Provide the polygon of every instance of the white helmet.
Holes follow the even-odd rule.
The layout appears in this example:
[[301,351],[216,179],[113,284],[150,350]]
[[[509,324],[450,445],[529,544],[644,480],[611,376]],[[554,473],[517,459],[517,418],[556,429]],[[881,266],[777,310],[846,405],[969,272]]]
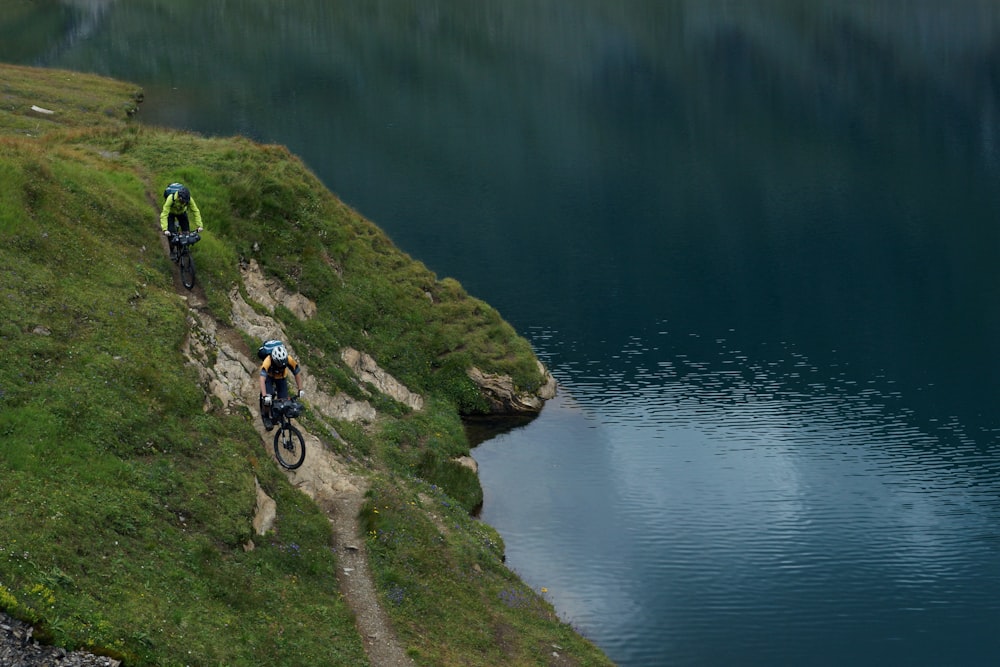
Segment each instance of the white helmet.
[[279,345],[271,350],[270,355],[273,364],[274,364],[279,368],[284,368],[287,363],[288,355],[286,348],[282,345]]

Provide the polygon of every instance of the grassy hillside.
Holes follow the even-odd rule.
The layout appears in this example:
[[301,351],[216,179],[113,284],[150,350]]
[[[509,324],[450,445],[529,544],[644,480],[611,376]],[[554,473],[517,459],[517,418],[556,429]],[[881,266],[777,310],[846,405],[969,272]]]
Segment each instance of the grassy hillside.
[[[279,305],[275,312],[310,374],[326,391],[367,399],[379,410],[375,422],[322,424],[302,418],[306,427],[331,436],[323,443],[371,480],[363,517],[365,542],[382,604],[412,658],[420,665],[609,665],[600,651],[555,617],[550,605],[502,565],[503,543],[494,530],[468,516],[482,496],[474,474],[451,461],[469,450],[459,415],[486,410],[485,400],[465,373],[470,366],[511,377],[519,390],[532,391],[543,381],[530,348],[494,310],[399,251],[377,227],[338,200],[287,150],[238,138],[213,139],[140,125],[139,91],[131,85],[76,73],[0,66],[0,290],[6,310],[0,329],[5,359],[0,371],[0,609],[36,624],[43,638],[62,646],[118,656],[128,665],[367,665],[363,642],[337,585],[337,562],[328,517],[276,469],[254,427],[254,410],[223,406],[182,352],[190,331],[188,302],[175,286],[175,268],[166,258],[156,221],[163,185],[178,179],[190,184],[208,228],[195,250],[204,316],[231,325],[231,289],[244,290],[239,266],[255,259],[267,276],[316,302],[317,316],[301,321]],[[388,372],[427,399],[417,412],[357,381],[338,353],[347,346],[369,353]],[[262,537],[254,534],[255,479],[278,504],[276,528]]]

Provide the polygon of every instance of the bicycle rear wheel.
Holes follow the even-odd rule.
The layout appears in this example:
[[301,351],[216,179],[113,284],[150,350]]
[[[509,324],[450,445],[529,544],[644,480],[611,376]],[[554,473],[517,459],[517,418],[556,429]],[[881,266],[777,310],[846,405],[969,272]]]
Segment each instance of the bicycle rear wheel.
[[193,288],[195,281],[195,271],[193,259],[188,251],[185,249],[180,256],[179,261],[180,274],[183,285],[189,289]]
[[305,445],[303,437],[299,430],[289,423],[285,421],[274,435],[274,449],[277,460],[282,467],[290,470],[298,468],[303,463],[305,455]]

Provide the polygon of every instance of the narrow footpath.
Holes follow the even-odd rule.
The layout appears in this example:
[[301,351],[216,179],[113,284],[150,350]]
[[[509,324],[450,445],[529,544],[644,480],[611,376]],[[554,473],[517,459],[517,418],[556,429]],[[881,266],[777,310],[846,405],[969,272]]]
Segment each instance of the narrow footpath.
[[[301,468],[285,472],[291,484],[314,500],[330,519],[338,562],[338,576],[341,592],[353,612],[372,667],[411,667],[415,664],[400,644],[379,601],[370,569],[358,518],[368,484],[365,476],[351,472],[347,463],[331,452],[321,439],[297,424],[306,441],[306,458]],[[223,325],[208,312],[204,293],[198,283],[191,291],[183,287],[175,270],[175,284],[178,293],[188,304],[190,329],[184,352],[188,360],[201,374],[202,384],[230,410],[248,410],[261,438],[261,445],[273,461],[273,434],[265,431],[258,417],[258,361],[247,348],[240,331],[255,341],[278,337],[287,342],[288,338],[275,318],[258,313],[246,302],[237,288],[230,293],[234,328]],[[337,434],[323,419],[352,420],[361,417],[373,418],[376,412],[369,405],[340,395],[332,396],[322,391],[306,371],[304,386],[311,416],[321,422],[330,433]],[[300,317],[310,316],[310,303],[301,295],[287,294],[280,285],[264,278],[254,262],[242,268],[244,290],[254,302],[273,308],[279,302]],[[265,534],[273,523],[276,511],[274,501],[258,488],[257,511],[253,526],[259,535]],[[295,357],[294,345],[289,345],[290,351]],[[168,252],[164,238],[163,251]]]
[[[370,570],[358,518],[368,484],[365,476],[351,471],[347,463],[331,452],[322,440],[297,424],[306,441],[306,457],[300,469],[285,471],[290,483],[315,501],[331,521],[340,590],[355,618],[371,667],[416,667],[398,640],[380,603]],[[236,288],[229,294],[235,328],[223,325],[209,313],[204,290],[196,283],[191,291],[183,286],[175,267],[174,288],[187,305],[189,332],[184,348],[186,359],[198,370],[202,384],[231,411],[247,410],[252,416],[265,451],[273,462],[273,434],[265,431],[258,417],[258,364],[239,331],[258,341],[276,337],[288,340],[275,318],[254,311]],[[31,626],[0,613],[0,667],[119,667],[120,661],[82,651],[70,652],[33,641]],[[311,416],[337,437],[336,432],[325,420],[373,419],[376,411],[369,405],[341,395],[332,396],[322,391],[307,372],[305,386]],[[278,283],[265,279],[254,262],[242,267],[243,288],[252,300],[271,310],[278,302],[304,319],[315,312],[315,306],[301,295],[287,293]],[[378,376],[368,378],[410,405],[420,400],[358,352],[350,351],[351,358],[364,364],[363,373]],[[257,486],[256,514],[253,523],[257,536],[266,534],[276,518],[276,503]],[[169,250],[166,238],[160,235],[162,251],[166,255]]]

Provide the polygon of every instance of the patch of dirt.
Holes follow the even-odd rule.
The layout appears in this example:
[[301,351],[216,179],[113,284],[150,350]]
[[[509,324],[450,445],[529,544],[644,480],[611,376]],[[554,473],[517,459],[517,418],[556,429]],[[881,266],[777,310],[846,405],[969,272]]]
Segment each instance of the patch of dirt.
[[363,501],[363,493],[346,495],[321,505],[329,517],[333,528],[335,545],[339,558],[338,579],[341,591],[353,612],[371,664],[376,667],[410,667],[414,664],[396,638],[385,612],[379,603],[364,547],[364,542],[360,538],[357,517]]
[[[333,545],[338,558],[338,581],[346,602],[353,613],[372,667],[413,667],[414,664],[397,638],[382,606],[369,568],[367,554],[358,517],[369,484],[363,476],[350,472],[346,463],[326,448],[320,439],[298,425],[306,441],[306,456],[301,468],[285,472],[291,484],[312,498],[325,513],[330,521],[333,533]],[[273,461],[273,433],[267,433],[257,419],[256,424],[264,445]]]

